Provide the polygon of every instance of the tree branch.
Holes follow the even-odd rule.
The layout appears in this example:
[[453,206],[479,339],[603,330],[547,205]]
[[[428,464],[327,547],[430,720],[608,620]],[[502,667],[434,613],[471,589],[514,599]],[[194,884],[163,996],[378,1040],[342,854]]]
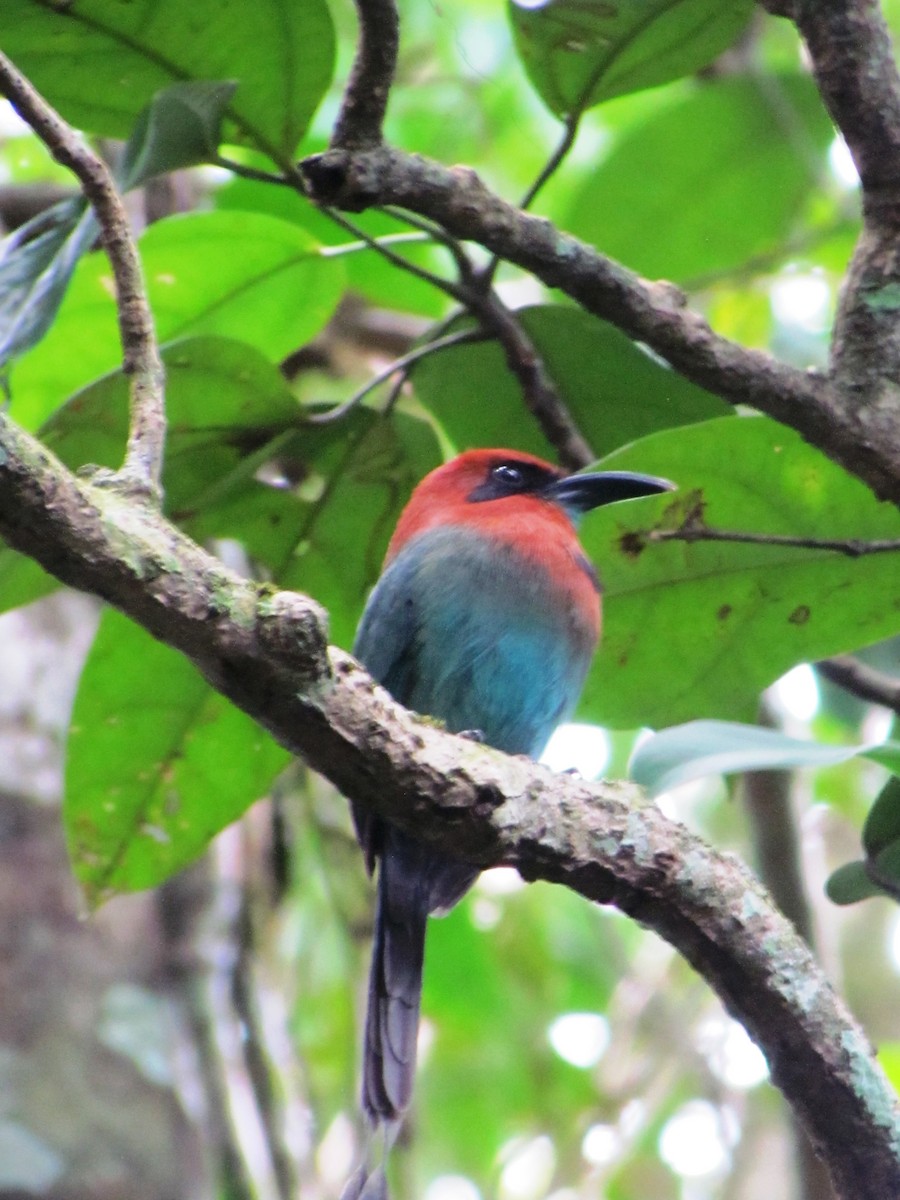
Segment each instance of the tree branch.
[[507,365],[518,381],[526,407],[551,445],[556,449],[562,466],[576,471],[592,462],[596,456],[565,405],[545,367],[543,360],[515,313],[509,310],[492,288],[483,293],[476,278],[468,289],[466,304],[485,330],[496,338],[502,347]]
[[714,851],[623,783],[591,784],[448,734],[402,709],[347,655],[326,646],[323,614],[313,602],[295,593],[276,592],[235,575],[148,507],[76,478],[40,445],[0,413],[0,533],[15,548],[34,557],[63,582],[106,598],[155,636],[187,655],[208,681],[358,803],[366,804],[412,834],[480,864],[512,863],[527,877],[561,883],[594,901],[613,904],[669,940],[710,983],[768,1056],[773,1078],[790,1099],[844,1196],[867,1200],[900,1194],[900,1138],[896,1097],[874,1061],[868,1043],[790,925],[774,908],[765,890],[737,860]]
[[807,44],[818,89],[834,123],[843,134],[859,172],[865,191],[895,190],[900,177],[900,81],[894,61],[891,37],[878,0],[830,0],[826,3],[812,3],[801,0],[761,0],[770,13],[791,18]]
[[0,53],[0,94],[4,94],[57,160],[74,173],[99,222],[102,241],[112,268],[115,283],[124,372],[130,379],[130,428],[125,460],[117,480],[133,492],[158,502],[165,440],[164,372],[157,345],[152,315],[146,297],[139,256],[130,230],[126,211],[109,169],[29,83],[6,56]]
[[867,540],[859,539],[828,539],[800,536],[760,533],[747,531],[719,529],[702,525],[687,523],[676,529],[652,529],[641,535],[634,535],[645,543],[659,543],[668,541],[697,542],[717,542],[788,547],[832,551],[854,558],[883,553],[895,553],[900,551],[900,539]]
[[448,168],[428,159],[383,146],[358,152],[334,150],[309,158],[299,165],[314,202],[360,211],[373,206],[397,205],[438,222],[454,236],[474,241],[536,275],[548,286],[558,287],[590,311],[652,348],[688,379],[736,404],[749,404],[794,429],[844,467],[863,479],[880,497],[900,502],[900,429],[887,426],[900,424],[896,407],[881,414],[881,435],[874,438],[864,415],[845,407],[840,394],[823,375],[790,367],[759,351],[745,348],[713,332],[703,318],[686,307],[684,295],[672,284],[648,282],[545,220],[525,214],[496,196],[468,168]]
[[485,340],[485,335],[476,329],[467,329],[425,343],[414,348],[396,359],[374,375],[360,388],[346,400],[329,410],[310,414],[305,417],[306,423],[316,425],[331,424],[344,418],[357,407],[367,395],[399,372],[406,374],[411,366],[423,359],[446,349],[461,345]]
[[380,145],[382,138],[382,126],[396,66],[399,43],[399,18],[394,0],[356,0],[360,28],[356,54],[331,139],[332,148],[354,149]]
[[[809,3],[802,0],[763,0],[770,12],[792,18],[806,42],[820,94],[831,116],[845,138],[861,177],[864,227],[843,286],[831,344],[831,374],[838,387],[849,426],[866,445],[866,454],[885,442],[900,443],[897,420],[900,370],[900,268],[896,251],[900,233],[900,85],[889,32],[878,0],[831,0],[827,3]],[[896,489],[880,491],[876,485],[876,493],[897,500]],[[861,478],[872,479],[857,470]]]
[[835,657],[816,663],[816,670],[825,678],[862,700],[883,706],[900,714],[900,680],[874,668],[850,655]]

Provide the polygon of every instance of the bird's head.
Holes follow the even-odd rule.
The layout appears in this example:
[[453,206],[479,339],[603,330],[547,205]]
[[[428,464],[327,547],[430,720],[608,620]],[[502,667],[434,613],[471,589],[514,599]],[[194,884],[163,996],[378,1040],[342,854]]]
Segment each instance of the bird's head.
[[388,557],[414,536],[430,528],[446,524],[496,526],[524,520],[532,524],[550,518],[574,526],[581,514],[605,504],[670,491],[675,486],[665,479],[631,472],[590,472],[569,474],[553,465],[525,452],[503,449],[469,450],[432,471],[418,484],[395,530]]

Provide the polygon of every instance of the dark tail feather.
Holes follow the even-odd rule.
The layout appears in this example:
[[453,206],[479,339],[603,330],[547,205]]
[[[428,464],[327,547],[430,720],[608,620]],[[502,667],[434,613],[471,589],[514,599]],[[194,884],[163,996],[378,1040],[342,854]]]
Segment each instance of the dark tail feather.
[[428,905],[427,884],[418,872],[410,872],[402,854],[394,855],[388,851],[382,857],[379,874],[375,932],[370,976],[364,1052],[362,1101],[365,1111],[373,1127],[397,1122],[410,1102],[414,1079]]

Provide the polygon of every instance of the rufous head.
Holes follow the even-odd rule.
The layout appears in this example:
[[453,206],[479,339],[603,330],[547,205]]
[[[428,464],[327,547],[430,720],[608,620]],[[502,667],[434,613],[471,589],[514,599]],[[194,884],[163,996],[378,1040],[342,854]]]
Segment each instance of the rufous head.
[[446,524],[470,525],[493,530],[522,525],[523,517],[530,528],[550,520],[558,529],[567,527],[574,535],[574,525],[583,513],[611,502],[665,492],[675,486],[665,479],[629,472],[601,472],[569,474],[554,465],[525,452],[500,448],[469,450],[430,472],[417,486],[398,523],[388,551],[388,560],[410,539],[427,529]]

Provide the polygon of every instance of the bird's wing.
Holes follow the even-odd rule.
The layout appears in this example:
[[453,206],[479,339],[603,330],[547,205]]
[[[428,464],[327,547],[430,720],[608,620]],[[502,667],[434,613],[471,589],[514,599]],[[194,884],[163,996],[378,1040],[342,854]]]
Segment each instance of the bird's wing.
[[416,668],[417,616],[413,584],[417,564],[413,556],[401,554],[386,569],[370,596],[357,631],[353,652],[370,674],[402,704],[408,703],[416,685]]
[[[387,567],[370,596],[358,627],[353,649],[354,654],[378,683],[385,687],[399,703],[408,703],[416,685],[417,671],[417,617],[413,585],[416,563],[410,556],[402,554]],[[382,852],[385,829],[384,823],[368,810],[352,804],[352,812],[358,840],[363,850],[368,871],[372,874],[376,860]]]

